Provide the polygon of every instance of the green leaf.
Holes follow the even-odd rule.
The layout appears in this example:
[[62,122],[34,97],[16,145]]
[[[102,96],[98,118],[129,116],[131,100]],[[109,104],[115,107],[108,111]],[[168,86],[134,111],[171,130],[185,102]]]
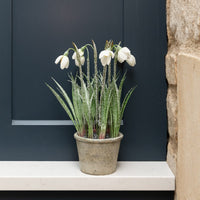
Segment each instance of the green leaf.
[[122,119],[124,112],[124,111],[129,100],[132,94],[136,87],[132,88],[131,88],[126,95],[123,101],[121,109],[120,118]]
[[66,112],[72,121],[77,131],[78,131],[77,124],[76,124],[71,112],[67,106],[64,101],[56,91],[50,86],[46,83],[47,86],[55,96],[56,97],[58,101]]
[[126,72],[125,72],[120,82],[119,89],[119,95],[121,99],[121,95],[124,82],[126,78]]
[[83,124],[84,126],[83,112],[82,105],[82,101],[80,95],[80,88],[76,82],[76,79],[71,78],[73,79],[71,79],[72,83],[72,99],[74,107],[75,114],[77,119],[80,130],[81,131]]
[[60,92],[68,104],[70,109],[71,109],[73,116],[75,119],[76,120],[77,120],[76,117],[74,110],[73,104],[72,103],[69,97],[65,91],[57,81],[53,78],[52,78],[58,87]]

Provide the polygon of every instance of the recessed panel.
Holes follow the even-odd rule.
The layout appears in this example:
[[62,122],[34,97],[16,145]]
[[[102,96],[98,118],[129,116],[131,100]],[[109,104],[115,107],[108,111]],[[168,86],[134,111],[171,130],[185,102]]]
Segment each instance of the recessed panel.
[[72,40],[80,47],[86,43],[90,43],[92,39],[96,41],[99,50],[103,48],[105,40],[112,39],[117,42],[122,40],[122,12],[122,0],[46,0],[18,0],[13,2],[13,87],[13,119],[18,120],[51,120],[68,119],[68,117],[55,98],[45,85],[45,81],[55,86],[50,77],[54,77],[66,90],[70,95],[71,91],[71,86],[67,73],[71,72],[75,73],[78,69],[72,60],[68,70],[62,70],[53,63],[56,57],[64,52],[67,47],[72,47]]

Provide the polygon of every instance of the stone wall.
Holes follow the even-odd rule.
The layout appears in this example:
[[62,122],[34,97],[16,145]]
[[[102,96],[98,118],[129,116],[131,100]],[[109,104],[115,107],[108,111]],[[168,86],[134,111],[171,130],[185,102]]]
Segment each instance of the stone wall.
[[[200,102],[200,96],[196,95],[191,96],[191,91],[193,91],[199,87],[200,91],[200,76],[195,76],[200,68],[200,0],[167,0],[167,23],[168,45],[168,52],[166,56],[166,75],[169,86],[168,88],[167,101],[168,124],[169,138],[168,146],[167,161],[174,174],[176,175],[176,185],[177,189],[176,192],[178,200],[195,200],[200,199],[200,195],[195,197],[198,193],[196,187],[200,188],[200,178],[199,176],[199,182],[196,176],[196,180],[194,174],[190,174],[192,165],[188,165],[188,163],[199,163],[199,169],[198,173],[200,177],[200,164],[199,160],[200,148],[200,139],[198,131],[199,130],[200,122],[196,119],[192,118],[195,109],[200,112],[200,104],[195,99],[199,99]],[[188,182],[186,181],[191,179],[188,177],[194,177],[193,181],[195,188],[193,186],[192,181]],[[188,114],[188,118],[182,116],[186,113]],[[186,103],[185,102],[188,96],[190,101]],[[198,143],[193,144],[194,141],[198,141]],[[188,145],[184,144],[188,140]],[[194,152],[195,148],[195,155],[191,156]],[[195,166],[195,170],[198,170],[197,166]],[[193,190],[195,194],[190,194]],[[196,102],[196,108],[193,107]],[[200,121],[200,115],[196,115],[198,116]],[[193,130],[189,129],[193,126]],[[191,81],[196,78],[196,81]],[[188,138],[194,138],[191,140]]]

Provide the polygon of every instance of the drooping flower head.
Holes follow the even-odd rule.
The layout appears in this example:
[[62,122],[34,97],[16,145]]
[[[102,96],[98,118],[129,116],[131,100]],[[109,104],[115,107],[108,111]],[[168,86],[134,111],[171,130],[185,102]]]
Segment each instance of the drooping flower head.
[[120,49],[118,53],[118,60],[121,64],[122,63],[128,59],[131,55],[131,54],[130,50],[126,47],[124,47]]
[[134,66],[136,63],[135,57],[131,54],[131,51],[126,47],[122,47],[124,48],[120,48],[120,50],[118,52],[118,56],[117,58],[120,63],[123,63],[124,61],[128,61],[127,62],[130,66]]
[[99,59],[100,59],[103,66],[109,65],[111,61],[112,58],[114,58],[114,54],[110,49],[106,49],[106,50],[101,51],[99,55]]
[[[78,49],[78,52],[80,56],[80,64],[78,60],[77,53],[75,52],[73,53],[72,58],[74,61],[75,59],[75,65],[79,67],[80,67],[84,65],[85,62],[84,51],[81,47],[81,49]],[[80,65],[81,63],[81,66]]]
[[64,54],[65,55],[61,55],[56,58],[55,63],[56,64],[60,63],[60,68],[63,70],[65,67],[67,69],[69,66],[69,60],[68,56]]

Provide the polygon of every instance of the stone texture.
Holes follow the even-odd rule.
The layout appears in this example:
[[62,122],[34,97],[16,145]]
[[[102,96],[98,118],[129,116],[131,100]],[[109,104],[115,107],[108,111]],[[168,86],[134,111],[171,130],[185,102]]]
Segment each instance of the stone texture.
[[177,69],[176,62],[176,52],[168,52],[168,54],[166,56],[166,77],[168,81],[169,84],[176,85],[177,83],[176,73]]
[[178,146],[177,169],[176,192],[178,200],[196,200],[200,199],[200,141],[200,57],[195,56],[190,54],[180,54],[178,57],[178,77],[177,75],[178,82],[177,86],[178,106]]
[[173,138],[176,138],[177,136],[177,132],[178,128],[177,119],[177,90],[176,86],[172,86],[170,85],[168,89],[167,100],[167,107],[168,123],[168,128],[169,136]]
[[168,18],[167,22],[168,26],[168,32],[169,42],[170,46],[173,42],[177,42],[179,46],[180,45],[185,45],[191,43],[198,43],[200,40],[200,1],[198,0],[168,0],[167,3],[167,11]]
[[175,199],[180,200],[196,200],[200,199],[200,160],[199,156],[200,152],[200,113],[200,44],[200,0],[167,0],[167,23],[168,45],[168,52],[166,56],[166,75],[169,85],[167,97],[168,130],[169,134],[168,150],[167,155],[167,161],[174,174],[177,176],[176,185]]
[[177,156],[177,145],[176,141],[173,140],[177,140],[177,138],[175,139],[173,139],[169,141],[168,146],[167,162],[170,168],[174,174],[176,174],[176,170]]

